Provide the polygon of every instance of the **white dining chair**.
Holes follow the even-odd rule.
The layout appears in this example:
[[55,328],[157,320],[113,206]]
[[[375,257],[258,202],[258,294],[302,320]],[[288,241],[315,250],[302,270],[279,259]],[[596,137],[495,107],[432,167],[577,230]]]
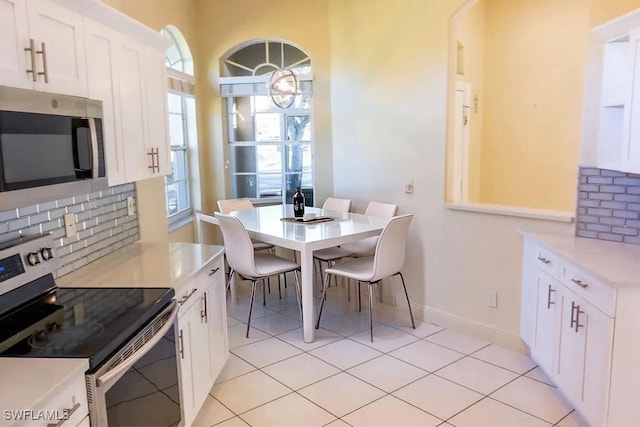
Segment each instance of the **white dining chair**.
[[380,235],[375,248],[374,255],[342,262],[326,269],[323,285],[323,292],[316,326],[318,330],[329,280],[331,276],[339,276],[358,281],[358,290],[362,282],[369,284],[369,293],[370,338],[373,343],[373,296],[372,287],[385,278],[399,275],[401,279],[408,305],[412,326],[415,330],[415,324],[405,283],[401,270],[405,264],[406,243],[409,226],[413,217],[412,213],[391,218]]
[[[330,248],[319,250],[314,252],[314,257],[317,261],[320,274],[322,278],[322,262],[326,263],[327,267],[343,258],[350,257],[354,258],[373,255],[378,240],[378,236],[372,236],[372,237]],[[398,206],[395,204],[373,201],[371,201],[365,210],[364,214],[368,216],[376,216],[390,218],[396,215]],[[348,281],[348,299],[350,302],[350,286]],[[382,292],[380,292],[380,299],[382,302]]]
[[302,312],[300,296],[300,281],[299,277],[300,265],[294,262],[269,253],[255,252],[249,235],[245,227],[237,217],[216,212],[214,216],[218,220],[223,236],[227,261],[231,269],[231,275],[238,274],[241,278],[252,281],[252,287],[247,324],[246,338],[249,334],[252,310],[255,294],[257,281],[262,279],[263,289],[263,305],[265,302],[265,290],[264,279],[273,276],[294,272],[296,284],[296,293],[301,321],[302,319]]
[[325,201],[322,207],[323,210],[335,211],[336,212],[347,213],[350,211],[352,202],[350,199],[343,199],[339,198],[329,197]]

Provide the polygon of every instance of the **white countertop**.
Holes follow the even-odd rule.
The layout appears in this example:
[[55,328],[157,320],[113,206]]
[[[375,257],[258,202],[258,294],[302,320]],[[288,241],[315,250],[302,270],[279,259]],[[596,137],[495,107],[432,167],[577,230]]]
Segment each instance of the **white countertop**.
[[542,234],[524,232],[520,233],[527,238],[531,238],[548,248],[555,251],[568,260],[582,267],[600,279],[616,287],[640,285],[640,245],[628,244],[564,235]]
[[0,358],[0,402],[1,418],[0,425],[7,426],[13,425],[14,421],[4,420],[4,410],[23,410],[34,409],[58,387],[67,381],[70,377],[78,375],[84,376],[84,372],[89,369],[88,359],[62,359],[40,358]]
[[116,251],[85,266],[75,271],[56,279],[56,284],[60,287],[171,287],[177,290],[192,277],[207,263],[223,253],[225,247],[221,246],[184,243],[134,243]]
[[[169,287],[178,288],[196,274],[207,263],[224,252],[224,247],[220,246],[183,243],[134,243],[97,260],[78,270],[56,279],[56,284],[60,287]],[[89,367],[88,360],[84,359],[16,358],[0,358],[0,419],[4,420],[4,415],[1,411],[8,410],[33,409],[49,394],[73,375],[83,375]]]

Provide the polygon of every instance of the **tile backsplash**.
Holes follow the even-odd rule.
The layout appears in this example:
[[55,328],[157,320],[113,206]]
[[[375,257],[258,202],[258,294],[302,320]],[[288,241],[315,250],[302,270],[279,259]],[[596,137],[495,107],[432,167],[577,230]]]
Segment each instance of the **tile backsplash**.
[[[128,216],[127,205],[127,197],[136,197],[134,184],[125,184],[118,186],[110,187],[106,190],[90,194],[74,196],[40,204],[0,212],[0,242],[4,242],[18,237],[49,233],[53,236],[57,255],[63,264],[57,271],[57,277],[66,274],[139,239],[139,228],[137,214]],[[65,237],[64,214],[75,213],[77,234],[70,238]]]
[[632,174],[609,170],[583,167],[579,171],[576,236],[627,243],[640,244],[640,175]]

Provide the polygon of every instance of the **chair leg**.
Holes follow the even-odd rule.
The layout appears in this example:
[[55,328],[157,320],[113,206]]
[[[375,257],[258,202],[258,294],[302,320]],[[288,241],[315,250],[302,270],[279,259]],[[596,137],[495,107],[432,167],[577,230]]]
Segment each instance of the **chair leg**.
[[280,275],[278,275],[278,285],[279,297],[280,301],[282,299],[281,284]]
[[316,324],[316,329],[318,329],[323,307],[325,301],[326,295],[327,286],[330,278],[330,274],[326,274],[325,277],[323,285],[323,291],[321,299],[321,303]]
[[347,279],[347,294],[349,303],[351,301],[350,290],[351,280],[353,279]]
[[266,296],[265,279],[263,278],[260,280],[262,281],[262,285],[263,301],[263,306],[266,306]]
[[301,294],[301,288],[300,283],[299,274],[298,270],[294,270],[294,274],[296,282],[296,293],[298,305],[300,316],[300,320],[303,321],[302,307]]
[[358,312],[361,312],[361,282],[359,281],[357,281],[357,287],[358,305]]
[[412,324],[413,329],[416,329],[415,323],[411,308],[407,290],[403,276],[401,272],[396,273],[400,276],[404,290],[408,305]]
[[256,280],[252,280],[252,289],[250,301],[249,311],[247,323],[246,338],[249,338],[250,323],[251,321],[252,309],[255,295],[256,287]]
[[234,274],[235,272],[235,270],[231,269],[230,270],[227,281],[226,286],[226,291],[229,291],[231,286],[231,282]]
[[369,282],[369,288],[368,286],[369,292],[369,298],[370,328],[370,339],[372,343],[373,341],[373,310],[372,312],[373,304],[373,288],[372,290],[373,284]]

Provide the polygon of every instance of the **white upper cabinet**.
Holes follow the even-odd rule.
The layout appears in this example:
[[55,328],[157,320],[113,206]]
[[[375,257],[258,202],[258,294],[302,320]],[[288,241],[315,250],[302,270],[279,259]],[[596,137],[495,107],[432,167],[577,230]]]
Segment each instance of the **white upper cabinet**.
[[[596,166],[601,168],[636,173],[640,173],[640,11],[624,16],[594,29],[590,40],[588,65],[599,64],[598,70],[587,70],[584,136],[587,145],[592,138],[596,138]],[[599,92],[589,88],[600,84]],[[592,115],[598,118],[590,124]],[[595,76],[599,76],[601,80],[597,80]]]
[[165,43],[161,36],[142,26],[135,30],[145,30],[147,35],[156,38],[155,43],[131,34],[132,30],[125,31],[119,30],[117,21],[112,27],[100,24],[85,16],[84,23],[84,34],[87,62],[89,97],[103,101],[103,124],[109,184],[114,185],[165,175],[170,172],[170,145],[168,136],[167,86],[165,58],[163,49],[158,44]]
[[27,52],[23,49],[28,46],[28,39],[26,22],[27,18],[26,5],[25,0],[0,0],[0,31],[2,35],[0,38],[0,84],[2,85],[25,88],[33,88],[33,81],[30,74],[26,72],[31,66],[31,62],[27,63]]
[[86,68],[81,15],[48,0],[0,0],[0,72],[0,84],[17,87],[30,88],[42,91],[81,96],[87,96]]

